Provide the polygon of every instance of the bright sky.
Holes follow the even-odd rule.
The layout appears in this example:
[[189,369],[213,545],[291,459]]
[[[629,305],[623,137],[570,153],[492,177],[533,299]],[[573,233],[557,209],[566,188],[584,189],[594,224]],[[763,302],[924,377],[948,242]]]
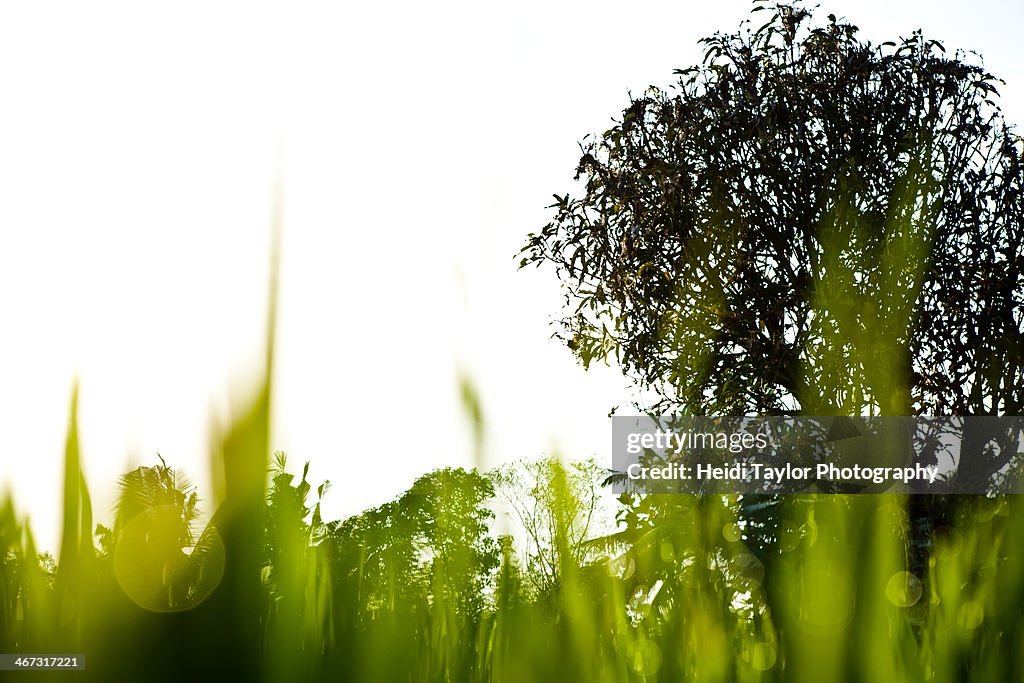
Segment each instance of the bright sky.
[[[157,451],[210,493],[206,443],[211,414],[225,415],[233,394],[244,393],[262,351],[272,181],[277,150],[284,150],[285,214],[273,448],[287,451],[296,465],[309,458],[313,480],[331,479],[327,515],[340,517],[389,499],[434,466],[472,464],[470,441],[458,399],[457,378],[461,370],[476,382],[487,418],[487,458],[492,463],[559,450],[567,456],[608,458],[609,409],[631,395],[615,369],[584,372],[549,335],[561,299],[551,271],[517,272],[515,256],[527,233],[546,223],[551,194],[569,189],[582,135],[605,129],[632,92],[671,81],[671,70],[698,61],[697,37],[736,26],[750,5],[746,0],[712,2],[310,3],[276,3],[0,2],[0,485],[13,491],[45,548],[57,547],[64,433],[72,378],[80,378],[83,457],[99,521],[109,521],[116,476],[131,466],[154,463]],[[1020,10],[1011,2],[911,1],[822,2],[821,13],[846,14],[871,37],[884,40],[921,26],[948,46],[981,50],[990,69],[1007,80],[1004,106],[1015,121],[1024,116],[1024,60],[1019,55]]]

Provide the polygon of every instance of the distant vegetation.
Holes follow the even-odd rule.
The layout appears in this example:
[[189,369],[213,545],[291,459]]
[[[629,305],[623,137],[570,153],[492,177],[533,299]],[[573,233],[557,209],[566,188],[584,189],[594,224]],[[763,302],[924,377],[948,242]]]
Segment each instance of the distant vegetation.
[[[227,499],[204,529],[197,529],[196,491],[163,461],[124,475],[113,529],[100,525],[63,548],[59,565],[39,551],[8,500],[1,510],[0,650],[11,653],[86,652],[87,672],[37,674],[55,680],[181,680],[338,681],[504,681],[785,680],[1016,681],[1024,669],[1023,650],[1009,646],[1024,639],[1024,514],[1014,500],[972,499],[940,529],[924,575],[907,572],[908,501],[900,496],[793,496],[767,503],[717,496],[621,496],[615,529],[601,528],[594,518],[605,499],[599,492],[601,473],[592,462],[564,465],[553,459],[519,462],[489,473],[448,468],[426,474],[395,500],[342,521],[324,521],[320,502],[328,487],[288,470],[285,456],[276,454],[264,493],[262,541],[247,565],[230,556],[238,526],[225,517]],[[80,484],[65,501],[66,521],[89,521],[87,490]],[[751,526],[741,515],[757,516],[756,505],[781,505],[777,527]],[[515,537],[498,534],[495,508],[518,518]],[[221,604],[240,594],[254,601],[249,610],[222,611]],[[77,457],[73,424],[67,457],[72,481]]]

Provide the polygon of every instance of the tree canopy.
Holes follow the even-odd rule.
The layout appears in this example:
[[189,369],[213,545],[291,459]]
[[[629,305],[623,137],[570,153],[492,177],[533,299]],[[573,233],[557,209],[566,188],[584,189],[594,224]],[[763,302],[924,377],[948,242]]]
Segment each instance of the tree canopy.
[[879,45],[860,38],[857,27],[832,15],[819,23],[806,8],[756,2],[751,18],[736,33],[718,33],[702,41],[707,53],[702,65],[675,71],[676,83],[632,97],[611,129],[582,141],[577,194],[556,195],[553,220],[527,240],[521,266],[554,264],[566,291],[566,308],[557,333],[584,365],[614,358],[628,375],[660,397],[652,410],[705,414],[1019,414],[1024,404],[1024,242],[1021,139],[999,110],[997,80],[972,53],[948,54],[942,44],[919,33]]

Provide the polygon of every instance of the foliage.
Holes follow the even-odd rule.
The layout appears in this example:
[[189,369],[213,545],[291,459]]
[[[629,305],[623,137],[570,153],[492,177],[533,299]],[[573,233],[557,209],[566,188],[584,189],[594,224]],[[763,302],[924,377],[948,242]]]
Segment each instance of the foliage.
[[[700,415],[796,414],[817,415],[1016,415],[1024,409],[1024,226],[1022,141],[998,109],[998,80],[969,53],[947,54],[943,45],[920,34],[878,45],[860,39],[857,27],[832,15],[820,23],[805,6],[756,2],[754,18],[734,33],[718,33],[702,41],[706,51],[703,64],[678,71],[670,89],[652,87],[630,102],[612,128],[581,143],[577,195],[556,196],[553,221],[527,239],[521,266],[553,264],[567,297],[559,334],[583,365],[613,359],[655,399],[646,412]],[[1017,432],[990,433],[976,422],[960,454],[955,483],[993,484],[1017,452]],[[759,561],[777,561],[788,502],[748,496],[735,504]],[[914,499],[903,539],[911,570],[923,575],[937,525],[955,513],[956,500]],[[640,500],[631,521],[632,542],[650,541],[673,529],[674,504]],[[670,583],[676,569],[666,564],[662,579]]]
[[[754,531],[736,513],[736,501],[708,496],[646,497],[625,508],[621,536],[612,543],[584,543],[587,551],[572,552],[569,533],[556,531],[572,511],[586,510],[597,490],[592,471],[567,487],[568,472],[550,460],[532,467],[539,476],[528,491],[535,506],[557,506],[547,513],[559,566],[557,589],[536,596],[521,590],[523,579],[507,536],[499,544],[490,530],[492,479],[474,471],[440,470],[423,476],[394,501],[339,523],[322,521],[305,467],[300,478],[286,471],[286,458],[278,456],[265,494],[263,575],[256,609],[225,615],[211,612],[224,604],[218,594],[240,590],[238,575],[224,571],[214,589],[182,611],[157,610],[138,599],[110,566],[120,555],[127,530],[150,514],[141,510],[123,527],[112,556],[81,549],[71,556],[80,572],[72,583],[62,556],[53,581],[10,500],[0,505],[0,644],[9,652],[84,652],[88,669],[74,674],[82,680],[222,680],[227,663],[215,661],[226,621],[253,620],[239,625],[261,635],[246,651],[250,669],[231,680],[272,681],[382,680],[463,681],[581,680],[592,681],[817,681],[821,680],[986,681],[1019,680],[1024,672],[1024,657],[1009,645],[1024,639],[1024,512],[1015,500],[972,500],[944,523],[922,571],[909,571],[901,546],[908,522],[908,502],[897,496],[795,496],[783,509],[777,559],[769,565],[758,560],[749,544]],[[181,481],[162,465],[128,480]],[[76,505],[89,496],[82,486],[69,501]],[[62,671],[39,677],[63,681]],[[67,461],[76,462],[79,454],[69,448]]]
[[173,506],[177,511],[176,516],[180,525],[178,536],[175,540],[182,546],[192,545],[194,535],[194,525],[198,516],[198,495],[191,483],[178,472],[168,466],[159,454],[160,464],[149,467],[141,466],[123,475],[119,482],[120,494],[117,501],[114,534],[122,531],[127,524],[140,513],[159,506]]
[[767,11],[768,21],[707,38],[704,64],[679,71],[671,89],[652,88],[630,102],[612,129],[584,141],[576,178],[584,183],[581,195],[556,196],[554,219],[526,243],[522,265],[553,263],[568,294],[560,334],[584,365],[614,357],[628,373],[660,396],[652,411],[700,414],[1018,414],[1024,406],[1024,246],[1021,141],[996,106],[998,81],[967,54],[946,55],[943,45],[920,34],[878,46],[859,39],[857,27],[831,16],[821,24],[803,7],[757,3],[754,11]]
[[[249,655],[257,674],[234,680],[595,681],[817,681],[821,680],[986,681],[1020,680],[1024,659],[1010,644],[1023,639],[1024,512],[1014,500],[972,500],[940,531],[924,576],[907,571],[900,538],[907,526],[907,501],[897,496],[795,497],[785,508],[780,560],[768,568],[751,552],[747,530],[732,500],[709,496],[648,497],[627,508],[619,545],[593,546],[585,558],[562,549],[558,589],[534,596],[517,591],[521,580],[509,538],[502,539],[500,570],[493,572],[497,546],[487,526],[488,479],[474,471],[442,470],[426,475],[393,502],[339,523],[321,521],[303,495],[311,492],[307,477],[288,474],[280,457],[267,496],[267,529],[276,528],[277,545],[268,547],[257,627],[264,634]],[[221,680],[209,671],[209,654],[191,647],[224,638],[203,603],[185,612],[155,612],[126,597],[123,587],[105,580],[104,559],[79,584],[93,599],[75,599],[76,612],[61,612],[60,585],[48,580],[31,538],[8,502],[0,507],[5,559],[0,587],[0,643],[11,652],[67,651],[79,631],[88,664],[81,680]],[[495,598],[477,603],[460,597],[469,590]],[[228,573],[216,590],[236,589]],[[472,567],[458,564],[458,558],[476,558]],[[563,489],[536,496],[573,495]],[[377,522],[392,528],[374,536]]]
[[564,567],[582,567],[592,559],[592,549],[588,542],[605,530],[598,526],[603,512],[599,490],[604,475],[593,459],[564,464],[554,455],[535,460],[521,460],[499,468],[491,474],[498,500],[511,508],[513,523],[519,527],[524,540],[521,555],[525,579],[535,595],[547,594],[557,589],[562,582]]
[[477,615],[485,604],[485,594],[492,572],[498,567],[498,544],[488,531],[493,512],[483,504],[493,496],[493,488],[486,478],[474,471],[446,468],[422,476],[397,500],[351,518],[338,526],[333,535],[340,548],[340,575],[349,577],[358,588],[361,608],[367,610],[394,609],[396,602],[403,600],[417,602],[423,607],[429,604],[445,605],[464,615]]
[[[594,529],[598,476],[593,463],[565,466],[551,458],[490,473],[448,468],[425,474],[395,500],[337,523],[322,520],[323,484],[313,493],[308,464],[295,476],[281,453],[268,466],[273,333],[261,381],[252,401],[215,437],[210,459],[217,475],[212,522],[195,538],[198,495],[165,462],[126,474],[113,528],[99,526],[94,547],[91,503],[82,470],[73,397],[65,451],[63,532],[57,565],[41,553],[8,496],[0,504],[0,650],[23,653],[86,653],[82,681],[529,681],[979,681],[1024,681],[1024,510],[1017,499],[972,498],[929,518],[937,527],[919,562],[904,552],[920,500],[894,496],[799,496],[780,503],[770,529],[751,514],[766,502],[690,496],[630,498],[614,534]],[[781,7],[763,28],[710,39],[706,67],[682,73],[677,97],[653,91],[585,155],[586,198],[560,200],[559,219],[531,242],[529,259],[558,261],[584,316],[570,318],[571,344],[585,364],[613,352],[647,384],[667,383],[666,403],[692,410],[845,410],[860,404],[886,413],[897,409],[996,412],[1019,406],[1019,252],[1017,140],[986,102],[993,79],[917,36],[901,45],[870,47],[841,21],[805,30],[808,12]],[[493,538],[492,497],[515,507],[530,542],[517,555],[512,537]],[[480,401],[463,381],[478,448],[484,444]],[[68,672],[41,672],[41,680],[66,680]],[[976,195],[945,183],[969,179]]]

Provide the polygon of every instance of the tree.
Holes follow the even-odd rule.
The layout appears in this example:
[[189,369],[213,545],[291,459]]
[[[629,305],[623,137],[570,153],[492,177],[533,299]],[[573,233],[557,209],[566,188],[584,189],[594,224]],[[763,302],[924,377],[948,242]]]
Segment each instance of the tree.
[[[567,294],[557,334],[584,365],[614,358],[629,376],[656,398],[646,411],[698,415],[1019,415],[1024,407],[1024,225],[1022,140],[998,108],[998,80],[970,53],[947,54],[943,45],[920,34],[878,45],[860,39],[857,26],[833,16],[819,24],[805,7],[754,2],[767,21],[706,38],[703,64],[678,71],[670,89],[652,87],[629,103],[611,129],[582,141],[577,194],[555,195],[553,220],[527,240],[520,266],[553,264]],[[993,483],[1018,452],[1019,431],[994,434],[975,421],[964,432],[959,467],[951,484],[977,489]],[[953,507],[942,497],[914,496],[909,504],[910,569],[923,574],[935,527],[952,517]],[[777,501],[746,498],[743,510],[748,530],[761,530],[753,545],[763,548],[777,541]]]
[[495,514],[485,505],[494,496],[494,490],[489,480],[475,470],[468,471],[461,468],[443,468],[418,478],[401,499],[403,506],[419,532],[431,582],[430,595],[434,604],[445,603],[460,614],[476,616],[485,606],[485,590],[492,585],[493,573],[498,566],[498,544],[490,532],[490,523]]
[[160,464],[152,466],[141,466],[123,475],[119,481],[119,494],[116,506],[114,534],[119,535],[138,514],[166,506],[174,510],[174,517],[177,521],[174,540],[179,543],[179,548],[192,545],[194,538],[194,526],[198,516],[198,495],[190,481],[168,465],[159,454]]
[[[699,67],[677,70],[675,85],[633,97],[614,126],[600,136],[585,138],[576,177],[583,185],[579,195],[556,196],[554,219],[526,242],[522,265],[553,263],[566,290],[566,313],[557,332],[584,365],[614,358],[628,375],[660,397],[652,409],[697,414],[1019,414],[1024,406],[1024,244],[1021,139],[1005,121],[997,103],[999,82],[967,53],[946,54],[943,45],[916,32],[911,38],[876,45],[859,39],[857,27],[833,16],[816,25],[808,9],[757,2],[753,12],[767,11],[768,22],[702,40],[707,56]],[[989,474],[1004,464],[995,457],[977,465]]]
[[353,516],[339,524],[334,534],[339,553],[335,579],[344,583],[338,590],[338,594],[355,596],[359,612],[374,613],[381,610],[394,611],[400,604],[418,604],[426,601],[423,575],[420,566],[416,532],[397,500],[393,501]]
[[474,470],[446,468],[433,471],[417,479],[410,488],[395,500],[345,520],[331,533],[338,545],[338,579],[350,585],[350,590],[338,590],[358,595],[359,608],[370,613],[431,606],[438,612],[451,611],[462,616],[475,617],[483,607],[498,561],[498,545],[488,529],[493,514],[485,504],[494,494],[491,482]]
[[112,557],[114,574],[123,591],[141,607],[158,612],[190,609],[205,600],[220,582],[224,569],[224,546],[214,524],[208,524],[197,536],[195,526],[199,516],[198,495],[190,482],[158,456],[160,464],[152,466],[141,466],[121,476],[114,530],[98,525],[97,531],[104,554]]
[[521,551],[526,581],[534,594],[545,595],[558,588],[567,569],[580,569],[596,554],[589,543],[596,535],[608,532],[608,510],[601,505],[600,483],[606,476],[592,459],[564,464],[555,457],[549,456],[538,460],[523,460],[507,464],[491,473],[497,500],[511,508],[513,522],[518,528],[523,539]]

